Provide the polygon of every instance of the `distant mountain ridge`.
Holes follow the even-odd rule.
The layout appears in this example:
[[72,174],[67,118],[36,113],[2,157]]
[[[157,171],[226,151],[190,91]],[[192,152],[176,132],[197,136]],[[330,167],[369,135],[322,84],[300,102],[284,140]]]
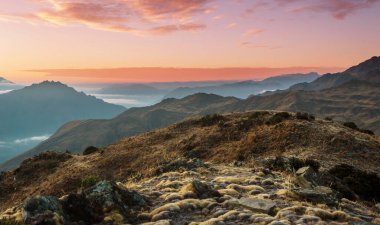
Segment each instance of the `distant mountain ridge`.
[[307,91],[316,90],[321,90],[329,88],[338,86],[349,81],[354,80],[365,81],[369,82],[380,83],[380,56],[375,56],[357,65],[350,68],[343,72],[334,74],[327,74],[319,78],[312,82],[308,83],[304,83],[296,84],[289,89],[291,90],[309,90]]
[[4,83],[8,84],[12,84],[14,83],[8,80],[3,77],[0,77],[0,84],[4,84]]
[[222,96],[232,96],[240,98],[246,98],[251,95],[255,95],[266,91],[273,90],[281,90],[286,89],[295,84],[300,83],[307,82],[311,82],[318,78],[319,74],[313,72],[306,74],[289,74],[278,76],[268,78],[261,81],[254,81],[250,80],[233,83],[226,84],[213,86],[199,87],[181,87],[174,90],[167,94],[164,98],[182,98],[192,94],[201,93],[216,94]]
[[39,84],[34,84],[24,88],[0,95],[0,124],[0,141],[12,140],[18,138],[22,138],[49,134],[55,131],[58,127],[67,122],[72,120],[89,119],[111,118],[122,112],[124,108],[120,106],[110,104],[91,96],[76,91],[72,88],[59,82],[54,82],[46,81]]
[[98,91],[99,94],[111,94],[132,95],[158,95],[166,93],[164,92],[166,91],[150,86],[151,85],[139,84],[115,84],[105,87]]
[[[64,150],[69,149],[75,152],[82,152],[89,144],[101,147],[112,143],[124,137],[135,135],[150,130],[168,125],[196,115],[202,115],[216,113],[243,112],[253,110],[263,110],[298,111],[311,113],[323,118],[328,117],[340,122],[352,121],[358,124],[361,128],[371,129],[380,135],[380,83],[364,80],[371,74],[377,74],[375,67],[379,66],[378,56],[372,61],[353,67],[351,71],[364,71],[363,74],[358,73],[354,76],[362,79],[350,79],[354,72],[324,75],[312,83],[316,84],[330,84],[331,78],[339,77],[339,82],[331,82],[335,85],[326,85],[320,90],[299,90],[292,88],[279,92],[256,96],[252,96],[244,100],[236,98],[219,96],[211,94],[196,94],[180,99],[167,99],[153,106],[147,107],[130,109],[112,120],[93,120],[73,122],[66,124],[49,139],[19,157],[15,158],[0,166],[0,170],[14,167],[24,159],[40,152],[48,150]],[[359,68],[368,66],[369,68]]]

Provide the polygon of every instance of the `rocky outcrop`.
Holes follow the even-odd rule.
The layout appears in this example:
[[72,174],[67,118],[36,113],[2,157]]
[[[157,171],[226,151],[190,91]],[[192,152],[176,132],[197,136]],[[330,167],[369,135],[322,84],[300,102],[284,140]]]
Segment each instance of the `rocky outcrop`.
[[[107,181],[102,181],[87,189],[58,198],[51,196],[38,196],[30,198],[22,206],[9,209],[0,216],[2,218],[21,220],[29,224],[123,224],[168,225],[204,225],[261,224],[265,225],[316,224],[380,224],[380,212],[373,203],[354,202],[347,199],[339,199],[339,206],[329,203],[328,197],[334,190],[327,187],[318,186],[319,178],[316,186],[310,184],[311,188],[298,186],[289,177],[289,173],[265,169],[228,166],[208,164],[208,168],[200,167],[192,171],[171,171],[148,179],[118,183]],[[312,181],[318,173],[307,168],[301,168],[293,176],[301,176],[308,182]]]

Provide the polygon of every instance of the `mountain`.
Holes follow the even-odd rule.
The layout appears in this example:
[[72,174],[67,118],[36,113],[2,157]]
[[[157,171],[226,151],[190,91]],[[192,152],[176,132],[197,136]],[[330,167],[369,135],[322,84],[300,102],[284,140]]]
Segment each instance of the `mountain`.
[[1,165],[0,170],[14,168],[24,159],[47,150],[63,151],[67,149],[74,152],[81,152],[88,146],[92,145],[100,147],[106,146],[124,137],[131,136],[150,130],[171,124],[192,116],[216,113],[241,112],[252,110],[276,110],[298,112],[296,111],[312,113],[320,118],[329,117],[336,121],[343,122],[351,121],[357,123],[360,128],[373,130],[376,134],[380,134],[380,91],[379,84],[371,82],[353,80],[337,86],[322,90],[308,91],[291,89],[264,95],[252,96],[244,100],[231,97],[223,97],[210,94],[196,94],[180,99],[167,99],[155,105],[149,107],[133,108],[111,120],[94,120],[70,122],[62,127],[50,138],[24,154]]
[[314,81],[310,83],[304,83],[296,84],[289,89],[294,90],[321,90],[329,88],[338,86],[347,82],[354,80],[364,81],[376,83],[380,83],[380,56],[375,56],[357,65],[352,67],[341,73],[331,74],[327,74],[322,76]]
[[266,79],[261,81],[245,81],[233,83],[212,86],[200,87],[181,87],[174,90],[167,94],[164,98],[180,98],[197,93],[206,93],[215,94],[223,96],[231,96],[239,98],[247,98],[248,96],[258,94],[266,91],[275,90],[281,90],[286,89],[295,84],[300,83],[306,82],[310,82],[318,78],[320,76],[316,73],[310,73],[306,74],[291,74],[272,77]]
[[182,120],[193,115],[204,114],[211,112],[213,108],[232,103],[239,100],[231,97],[223,97],[215,95],[201,94],[197,94],[180,100],[174,99],[167,99],[153,106],[138,108],[132,108],[127,110],[123,113],[112,119],[108,120],[87,120],[70,122],[64,125],[54,134],[47,140],[43,142],[34,148],[8,161],[1,165],[0,170],[13,167],[25,159],[48,149],[58,151],[69,150],[73,152],[81,152],[87,147],[91,145],[96,146],[106,146],[124,137],[139,134],[157,128],[164,127],[168,125]]
[[148,85],[142,84],[115,84],[105,87],[98,91],[99,94],[107,94],[128,95],[140,95],[145,96],[158,95],[162,95],[167,92],[165,91]]
[[316,221],[320,224],[377,224],[379,216],[376,204],[380,198],[378,191],[380,184],[379,171],[380,153],[380,142],[370,135],[358,132],[333,121],[299,118],[293,113],[256,111],[252,112],[198,117],[164,128],[121,140],[107,147],[80,155],[65,153],[46,152],[24,161],[17,169],[1,174],[0,185],[0,217],[26,221],[30,224],[150,224],[223,224],[258,224],[315,224],[306,221]]
[[106,103],[92,96],[88,96],[83,93],[80,93],[62,83],[45,81],[39,84],[34,84],[25,88],[0,95],[0,141],[4,142],[50,134],[66,122],[74,120],[91,119],[109,119],[124,111],[123,107]]
[[0,77],[0,84],[11,84],[14,82],[9,81],[6,79],[2,77]]

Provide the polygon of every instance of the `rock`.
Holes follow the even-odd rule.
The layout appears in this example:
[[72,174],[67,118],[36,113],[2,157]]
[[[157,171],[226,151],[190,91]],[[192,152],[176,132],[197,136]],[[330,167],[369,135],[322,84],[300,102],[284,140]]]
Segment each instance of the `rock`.
[[169,219],[171,215],[171,212],[167,211],[163,211],[157,214],[152,217],[152,221],[154,222],[162,220]]
[[263,199],[247,198],[242,198],[238,200],[238,204],[243,207],[248,209],[254,212],[259,213],[271,214],[276,206],[276,203],[270,200]]
[[123,187],[118,185],[114,182],[106,181],[101,181],[94,186],[87,189],[82,192],[88,200],[93,206],[101,208],[104,213],[110,212],[115,210],[124,216],[127,215],[128,209],[134,207],[141,207],[146,205],[146,202],[143,196],[134,191],[130,191]]
[[375,206],[378,211],[380,211],[380,203],[377,203]]
[[317,186],[317,187],[310,189],[305,188],[303,189],[299,189],[295,188],[291,191],[298,196],[304,199],[306,199],[316,203],[324,203],[328,205],[334,205],[337,203],[336,194],[331,188],[323,186]]
[[91,207],[90,203],[83,194],[69,194],[69,195],[61,199],[62,207],[66,215],[68,220],[72,222],[83,222],[87,224],[91,224],[98,223],[102,221],[104,216],[102,210],[99,208]]
[[269,179],[266,179],[262,181],[262,185],[267,186],[274,185],[274,184],[273,180],[272,180],[268,178]]
[[316,172],[310,167],[302,167],[296,171],[296,176],[295,180],[296,184],[302,188],[311,188],[317,186],[317,181],[318,177]]
[[49,196],[37,196],[28,199],[23,206],[22,211],[23,216],[25,224],[32,224],[41,225],[45,224],[49,225],[58,224],[62,224],[64,220],[62,207],[57,197]]
[[197,195],[197,197],[202,199],[207,198],[219,197],[223,196],[210,185],[206,183],[198,181],[199,180],[193,180],[192,183],[189,184],[185,186],[181,189],[181,192],[186,193],[191,192]]

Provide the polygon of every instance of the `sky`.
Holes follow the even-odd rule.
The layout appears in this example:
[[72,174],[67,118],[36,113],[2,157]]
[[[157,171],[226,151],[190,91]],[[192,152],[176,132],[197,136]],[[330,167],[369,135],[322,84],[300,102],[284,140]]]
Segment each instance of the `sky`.
[[380,0],[170,0],[0,0],[0,75],[15,82],[24,84],[49,80],[57,80],[70,83],[103,82],[142,82],[261,79],[273,75],[287,73],[316,71],[322,73],[342,71],[346,68],[379,54],[380,46]]

